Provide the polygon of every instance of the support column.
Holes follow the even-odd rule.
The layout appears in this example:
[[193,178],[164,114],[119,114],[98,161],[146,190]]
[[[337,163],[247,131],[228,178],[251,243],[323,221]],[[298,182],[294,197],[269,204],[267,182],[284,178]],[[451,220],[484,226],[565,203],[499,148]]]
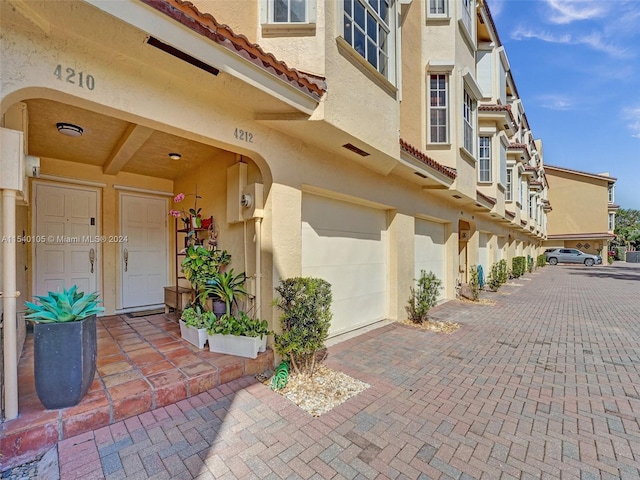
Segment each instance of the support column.
[[15,224],[16,190],[2,190],[3,205],[2,230],[7,241],[2,242],[3,270],[2,275],[2,285],[3,289],[2,296],[4,319],[4,342],[3,346],[4,354],[4,387],[5,416],[6,420],[17,418],[18,414],[17,349],[16,345],[17,331],[16,305],[19,294],[16,290],[16,235]]

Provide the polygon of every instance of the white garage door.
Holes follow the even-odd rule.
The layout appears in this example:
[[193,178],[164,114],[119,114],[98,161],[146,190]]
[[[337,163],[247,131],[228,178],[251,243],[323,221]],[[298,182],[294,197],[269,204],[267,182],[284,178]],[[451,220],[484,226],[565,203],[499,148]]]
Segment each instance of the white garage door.
[[331,284],[333,300],[332,307],[333,317],[329,336],[334,336],[378,321],[387,317],[387,255],[386,213],[384,211],[310,194],[304,194],[302,212],[302,276],[323,278]]
[[[422,219],[415,219],[415,243],[414,247],[415,255],[415,280],[420,277],[421,270],[434,273],[437,278],[441,280],[443,287],[446,285],[446,260],[445,237],[445,224],[429,221]],[[445,295],[445,287],[439,293],[439,299],[443,299]]]

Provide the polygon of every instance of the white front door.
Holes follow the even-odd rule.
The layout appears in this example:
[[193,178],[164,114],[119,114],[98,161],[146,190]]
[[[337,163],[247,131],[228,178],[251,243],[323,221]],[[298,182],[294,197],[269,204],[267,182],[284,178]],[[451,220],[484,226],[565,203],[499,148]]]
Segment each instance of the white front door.
[[168,284],[167,251],[168,253],[167,222],[168,207],[166,199],[121,193],[120,198],[121,214],[120,255],[121,287],[121,308],[126,309],[149,306],[158,306],[164,303],[164,287]]
[[71,186],[58,186],[36,183],[35,194],[35,206],[34,233],[31,238],[34,244],[35,270],[34,275],[35,295],[45,295],[50,291],[56,292],[63,287],[67,289],[74,285],[80,290],[87,293],[97,291],[98,268],[100,263],[100,244],[96,237],[98,230],[98,191],[92,188]]

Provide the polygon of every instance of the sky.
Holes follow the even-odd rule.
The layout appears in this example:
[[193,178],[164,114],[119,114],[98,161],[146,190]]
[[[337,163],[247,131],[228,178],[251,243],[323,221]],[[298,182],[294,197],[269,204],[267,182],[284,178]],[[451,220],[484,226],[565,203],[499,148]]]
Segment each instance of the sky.
[[615,203],[622,208],[640,210],[640,0],[487,0],[502,43],[506,50],[512,73],[534,137],[542,139],[545,164],[597,174],[607,172],[617,180],[615,187]]

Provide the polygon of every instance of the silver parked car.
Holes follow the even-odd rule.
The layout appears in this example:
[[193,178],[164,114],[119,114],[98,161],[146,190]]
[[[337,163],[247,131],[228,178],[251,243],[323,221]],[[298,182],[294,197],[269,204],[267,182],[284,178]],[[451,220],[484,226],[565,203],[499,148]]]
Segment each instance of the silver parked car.
[[559,263],[572,263],[583,264],[587,266],[592,266],[595,264],[602,264],[602,256],[584,253],[579,250],[571,248],[554,248],[545,250],[546,261],[551,265],[555,265]]

